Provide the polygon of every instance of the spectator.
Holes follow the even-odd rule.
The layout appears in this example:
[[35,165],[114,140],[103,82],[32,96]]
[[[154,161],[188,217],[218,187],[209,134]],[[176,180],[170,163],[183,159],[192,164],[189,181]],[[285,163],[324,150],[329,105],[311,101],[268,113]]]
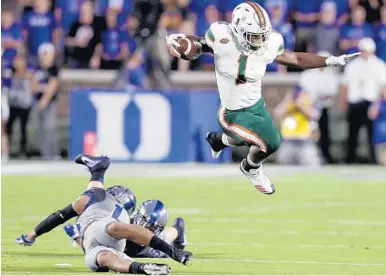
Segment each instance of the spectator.
[[349,1],[347,0],[325,0],[322,4],[322,10],[324,5],[327,5],[330,9],[334,8],[335,12],[335,18],[334,23],[338,26],[342,26],[347,23],[347,22],[349,18]]
[[27,127],[29,116],[33,101],[33,98],[31,84],[31,74],[28,73],[27,67],[27,63],[25,57],[18,55],[14,59],[10,74],[9,75],[10,77],[8,85],[9,97],[10,112],[10,116],[7,125],[7,133],[10,141],[12,141],[13,127],[16,120],[20,118],[21,131],[21,135],[20,146],[18,155],[22,155],[27,156],[27,148],[28,142],[27,131]]
[[335,24],[336,12],[335,5],[331,2],[326,2],[321,5],[320,21],[316,27],[314,32],[312,36],[312,50],[315,52],[326,51],[333,55],[339,55],[339,43],[340,31],[339,27]]
[[377,55],[386,62],[386,6],[383,6],[381,10],[381,24],[377,27],[376,32],[377,51]]
[[33,4],[34,0],[17,0],[17,15],[23,17],[29,12],[33,10]]
[[[246,2],[242,0],[228,0],[222,2],[221,5],[218,6],[220,10],[223,14],[224,15],[224,19],[228,22],[231,22],[232,20],[232,13],[234,8],[241,3]],[[263,4],[261,3],[260,3],[261,5]],[[193,1],[195,0],[191,0]],[[286,0],[282,0],[284,1]]]
[[133,11],[133,0],[99,0],[99,9],[103,12],[101,13],[105,15],[109,13],[110,11],[116,14],[117,14],[117,24],[120,28],[121,27],[126,23],[128,17]]
[[282,143],[277,154],[277,159],[280,164],[297,165],[319,165],[320,161],[318,155],[317,148],[312,138],[312,121],[318,119],[318,112],[312,105],[311,97],[308,93],[301,91],[298,87],[292,92],[288,93],[283,100],[274,111],[274,116],[280,119],[281,123],[281,127]]
[[382,96],[370,106],[369,113],[368,115],[370,119],[374,121],[374,133],[373,142],[375,149],[377,161],[380,164],[386,166],[386,88],[385,88]]
[[66,45],[72,48],[72,53],[69,54],[68,65],[71,68],[83,68],[81,69],[89,68],[90,64],[89,64],[94,54],[96,46],[100,43],[101,37],[101,24],[94,16],[93,5],[91,1],[86,1],[81,4],[80,17],[76,22],[72,24],[69,35],[66,39]]
[[[196,0],[192,0],[188,9],[192,33],[203,37],[211,24],[215,22],[220,20],[221,16],[218,7],[222,6],[218,0],[210,0],[202,1]],[[201,69],[208,70],[214,70],[214,57],[211,55],[200,55],[199,61]]]
[[137,47],[137,43],[134,39],[134,36],[136,28],[136,22],[129,16],[127,25],[128,27],[125,32],[125,36],[124,41],[129,52],[128,54],[129,56],[126,66],[127,72],[125,72],[125,81],[128,85],[132,85],[137,87],[148,88],[149,84],[147,79],[146,66],[145,62],[146,58],[146,54],[143,48]]
[[[278,6],[271,5],[271,20],[272,28],[283,36],[285,49],[293,51],[295,44],[295,34],[291,24],[284,21],[283,20],[285,10],[282,9],[282,5],[276,5]],[[287,67],[279,65],[275,62],[267,65],[267,71],[276,72],[287,72]]]
[[64,0],[56,0],[55,3],[55,17],[59,26],[61,27],[64,36],[67,36],[72,24],[78,20],[80,12],[80,8],[82,4],[85,0],[70,0],[72,1]]
[[296,47],[295,47],[297,51],[306,51],[308,44],[311,39],[312,32],[318,21],[320,6],[320,0],[294,0],[293,4],[295,24],[296,28]]
[[[337,73],[331,68],[325,68],[307,70],[301,73],[299,83],[301,91],[309,93],[314,107],[319,110],[320,116],[318,120],[319,130],[320,135],[319,140],[319,144],[324,161],[330,164],[335,162],[330,153],[330,147],[331,143],[330,136],[329,109],[333,104],[338,93],[339,81]],[[329,56],[329,53],[325,52],[318,52],[318,55],[323,56]]]
[[361,0],[360,2],[359,0],[359,5],[363,7],[365,9],[366,13],[366,21],[371,24],[377,24],[379,23],[381,18],[380,11],[382,4],[382,0]]
[[373,31],[372,26],[365,21],[366,16],[366,12],[363,7],[357,6],[352,9],[351,16],[352,23],[344,25],[341,31],[341,35],[340,46],[341,50],[346,54],[354,53],[358,51],[357,47],[360,40],[365,37],[374,38],[374,34]]
[[93,56],[91,62],[91,68],[96,69],[100,68],[103,69],[118,70],[122,65],[123,61],[127,58],[127,54],[128,50],[127,43],[124,41],[126,37],[125,32],[120,29],[117,24],[117,13],[113,10],[109,10],[106,16],[107,29],[102,32],[102,39],[101,43],[97,45]]
[[165,42],[166,30],[159,25],[159,21],[163,11],[163,7],[160,0],[154,0],[150,1],[146,0],[135,0],[134,11],[136,17],[138,21],[138,27],[136,33],[136,38],[138,45],[138,49],[139,53],[146,53],[145,58],[146,69],[147,71],[153,87],[164,89],[171,89],[170,77],[169,75],[170,69],[171,59]]
[[163,8],[163,12],[160,19],[160,23],[161,27],[166,29],[169,34],[178,32],[181,27],[183,23],[183,17],[182,10],[179,8],[177,0],[162,0]]
[[34,0],[33,10],[26,13],[22,20],[22,24],[24,35],[25,40],[27,43],[29,58],[30,63],[36,65],[38,62],[38,50],[40,46],[44,43],[51,43],[57,46],[58,39],[58,35],[56,27],[56,21],[53,14],[50,10],[50,5],[49,0]]
[[347,163],[353,163],[357,161],[357,157],[356,150],[357,150],[359,130],[364,125],[367,129],[370,160],[369,158],[370,163],[375,163],[375,157],[374,148],[372,144],[373,125],[367,114],[370,104],[375,101],[379,97],[381,90],[386,84],[386,76],[385,63],[380,59],[375,56],[376,46],[373,40],[369,38],[360,39],[359,45],[362,55],[347,65],[344,72],[341,90],[340,104],[341,110],[347,113],[349,128],[347,144]]
[[34,71],[34,76],[37,80],[39,84],[39,88],[35,93],[35,100],[37,101],[38,121],[38,136],[39,145],[42,158],[48,160],[58,159],[59,156],[57,125],[57,93],[59,85],[58,78],[58,69],[55,63],[55,48],[52,44],[46,43],[39,46],[39,64]]
[[290,0],[259,0],[261,1],[256,1],[265,8],[271,18],[272,18],[274,14],[276,9],[280,9],[281,13],[280,14],[281,17],[275,20],[278,20],[278,23],[284,24],[289,22],[289,13],[292,7],[291,4],[294,1]]
[[2,54],[2,66],[5,67],[12,64],[12,60],[17,54],[18,49],[22,46],[22,30],[20,25],[14,22],[14,15],[10,12],[3,12],[1,19],[1,43],[3,53]]

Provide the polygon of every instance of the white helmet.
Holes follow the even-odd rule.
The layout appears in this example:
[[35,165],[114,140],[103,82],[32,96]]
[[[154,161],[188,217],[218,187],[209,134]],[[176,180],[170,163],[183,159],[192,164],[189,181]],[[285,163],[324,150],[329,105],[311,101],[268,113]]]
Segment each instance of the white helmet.
[[236,38],[241,45],[248,51],[257,51],[261,48],[267,44],[270,35],[272,30],[272,26],[270,20],[266,11],[259,4],[252,2],[240,3],[233,11],[232,16],[231,28]]

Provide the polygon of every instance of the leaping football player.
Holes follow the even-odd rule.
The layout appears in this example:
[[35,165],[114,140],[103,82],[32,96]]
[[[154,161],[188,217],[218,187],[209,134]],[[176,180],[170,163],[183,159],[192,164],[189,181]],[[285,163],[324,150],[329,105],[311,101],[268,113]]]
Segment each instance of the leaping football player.
[[[281,139],[279,131],[273,125],[271,116],[266,109],[264,100],[262,96],[262,80],[266,70],[266,66],[274,61],[285,66],[294,67],[305,69],[310,68],[319,68],[329,66],[343,66],[361,53],[347,55],[324,57],[309,53],[285,51],[282,35],[272,29],[268,14],[259,4],[252,2],[240,3],[232,12],[232,23],[222,22],[214,22],[207,31],[205,37],[194,37],[194,43],[199,42],[203,53],[210,53],[214,54],[215,71],[221,102],[221,106],[218,113],[218,120],[223,132],[208,132],[206,138],[211,148],[213,157],[217,158],[224,148],[249,145],[249,152],[246,158],[241,161],[240,170],[258,190],[265,194],[270,195],[276,191],[274,186],[264,172],[262,164],[265,159],[279,148]],[[172,34],[167,37],[168,47],[172,55],[188,60],[186,53],[181,51],[179,40],[188,37],[184,34]],[[199,54],[193,57],[197,58]]]

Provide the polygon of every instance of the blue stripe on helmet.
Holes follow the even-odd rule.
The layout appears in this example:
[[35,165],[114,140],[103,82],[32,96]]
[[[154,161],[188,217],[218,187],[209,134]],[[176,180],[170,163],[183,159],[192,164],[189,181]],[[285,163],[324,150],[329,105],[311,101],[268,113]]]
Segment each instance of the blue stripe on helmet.
[[160,213],[164,208],[164,206],[162,202],[158,200],[157,199],[157,203],[150,217],[150,221],[151,223],[155,223],[158,220]]

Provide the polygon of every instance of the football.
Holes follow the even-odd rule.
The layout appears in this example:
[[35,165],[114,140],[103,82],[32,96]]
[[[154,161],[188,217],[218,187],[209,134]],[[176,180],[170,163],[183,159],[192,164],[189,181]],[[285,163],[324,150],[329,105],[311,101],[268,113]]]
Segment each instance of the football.
[[194,60],[198,58],[202,53],[202,46],[200,42],[193,36],[187,36],[179,39],[178,42],[181,45],[177,49],[180,54],[181,54],[181,58],[188,60]]

